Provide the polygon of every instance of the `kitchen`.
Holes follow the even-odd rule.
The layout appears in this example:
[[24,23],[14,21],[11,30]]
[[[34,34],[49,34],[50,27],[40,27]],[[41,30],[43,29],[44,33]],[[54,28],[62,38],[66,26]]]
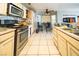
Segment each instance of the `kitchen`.
[[[16,4],[8,3],[2,3],[1,5],[0,3],[0,7],[3,7],[0,9],[4,10],[0,12],[0,34],[1,32],[0,36],[0,40],[1,38],[0,43],[2,43],[1,47],[2,46],[3,46],[4,44],[5,48],[4,47],[0,48],[0,50],[1,54],[0,55],[6,55],[6,56],[9,55],[14,55],[14,56],[19,54],[20,52],[26,44],[28,40],[28,37],[30,37],[33,31],[33,30],[31,23],[32,19],[33,20],[32,15],[33,12],[30,10],[28,11],[31,13],[28,13],[28,16],[26,16],[26,9],[23,5],[15,3]],[[25,18],[28,17],[30,18],[28,19],[31,19],[30,21]],[[5,38],[3,40],[3,37],[7,37]],[[29,16],[30,15],[32,16]],[[6,49],[8,50],[5,50]],[[3,51],[5,52],[2,52]],[[11,53],[8,53],[9,52]]]
[[[58,56],[79,56],[79,11],[78,10],[79,10],[78,6],[77,6],[78,4],[76,4],[74,3],[74,4],[65,4],[63,3],[63,4],[52,3],[50,4],[50,3],[48,3],[46,4],[46,3],[0,3],[0,56],[19,56],[19,55],[22,56],[21,54],[24,49],[25,51],[23,53],[26,53],[26,49],[28,53],[28,50],[25,48],[28,45],[28,47],[32,45],[30,43],[28,43],[30,41],[32,42],[32,41],[35,41],[34,44],[36,44],[37,45],[38,44],[38,46],[36,47],[37,50],[37,47],[38,47],[39,50],[39,45],[42,45],[40,47],[42,46],[43,49],[43,51],[45,50],[45,52],[42,52],[40,53],[40,51],[42,51],[42,50],[39,51],[39,54],[35,54],[36,56],[39,55],[40,56],[40,55],[49,55],[50,56],[50,55],[58,55]],[[48,23],[52,23],[51,27],[50,25],[48,26],[47,28],[45,27],[46,25],[47,21]],[[35,52],[32,54],[29,52],[29,55],[34,55]],[[48,52],[46,52],[47,50],[52,50],[49,52],[49,54],[48,54]],[[43,48],[43,44],[47,47]],[[55,15],[53,19],[52,18],[51,16]],[[47,6],[48,9],[44,8],[45,7]],[[44,38],[45,37],[45,34],[48,37]],[[54,45],[55,47],[53,48],[52,45]],[[50,41],[46,39],[49,39],[50,38]],[[39,38],[39,42],[37,42]],[[23,56],[27,56],[27,55],[23,55]],[[59,8],[57,8],[58,6],[59,5]],[[50,31],[52,34],[50,34]],[[51,49],[50,49],[50,47],[52,47]],[[39,6],[40,4],[41,6]],[[38,8],[38,6],[40,7]],[[48,8],[50,6],[50,8]],[[34,8],[36,8],[35,10]],[[73,8],[75,8],[74,10]],[[33,38],[32,36],[34,36]],[[36,39],[37,41],[35,41]],[[40,42],[40,44],[38,44]],[[47,41],[48,43],[46,43]],[[47,48],[48,46],[49,48]],[[47,50],[45,48],[47,48]],[[54,51],[53,53],[52,51]],[[30,39],[33,39],[33,40]],[[35,46],[33,47],[34,48]],[[71,5],[69,6],[69,5]],[[74,6],[72,7],[72,6]],[[64,9],[64,8],[66,8]],[[68,8],[70,8],[68,9]],[[52,9],[54,9],[52,10]],[[38,27],[37,26],[38,25]],[[48,28],[48,27],[50,27]],[[45,30],[47,30],[45,31]],[[42,33],[40,34],[40,33]],[[6,37],[4,38],[4,37]],[[43,42],[43,41],[45,41]],[[50,44],[50,43],[52,43]],[[51,46],[49,47],[49,46]],[[57,51],[55,52],[55,51]],[[34,8],[33,7],[34,7]],[[56,9],[57,8],[57,9]],[[40,9],[41,9],[41,10]],[[39,26],[40,25],[40,26]],[[42,25],[43,25],[43,26]],[[44,31],[43,30],[44,30]],[[44,36],[44,37],[43,36]],[[44,38],[44,39],[43,38]],[[45,43],[44,42],[45,42]],[[43,43],[43,44],[42,43]],[[30,45],[29,44],[30,44]],[[52,45],[51,45],[52,44]],[[55,48],[55,49],[54,48]],[[33,50],[32,50],[33,51]],[[35,50],[34,50],[35,51]]]

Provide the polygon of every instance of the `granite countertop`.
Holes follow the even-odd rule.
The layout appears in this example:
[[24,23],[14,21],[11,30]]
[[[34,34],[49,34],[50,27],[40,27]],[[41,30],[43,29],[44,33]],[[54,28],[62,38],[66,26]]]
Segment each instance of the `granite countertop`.
[[0,27],[0,36],[3,35],[8,32],[16,30],[11,28]]

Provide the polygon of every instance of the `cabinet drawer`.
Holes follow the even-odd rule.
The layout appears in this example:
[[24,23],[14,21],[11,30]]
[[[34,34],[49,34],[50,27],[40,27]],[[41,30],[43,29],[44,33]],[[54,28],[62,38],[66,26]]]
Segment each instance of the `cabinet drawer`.
[[0,42],[4,41],[9,38],[13,36],[14,36],[14,32],[10,32],[6,34],[4,34],[1,36],[0,37]]

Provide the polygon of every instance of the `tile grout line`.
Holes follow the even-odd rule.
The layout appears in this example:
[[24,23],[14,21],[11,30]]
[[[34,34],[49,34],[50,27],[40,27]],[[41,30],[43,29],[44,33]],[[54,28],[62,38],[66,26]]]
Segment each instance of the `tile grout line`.
[[39,53],[40,45],[41,35],[40,34],[39,44],[38,55],[39,57]]
[[49,54],[50,57],[50,52],[48,42],[47,40],[47,42]]
[[[49,49],[50,44],[48,44],[48,40],[50,42],[49,40],[51,39],[52,40],[52,34],[44,32],[43,35],[41,31],[41,33],[36,34],[38,33],[36,33],[29,38],[31,39],[29,43],[30,43],[29,47],[30,46],[27,51],[25,55],[27,56],[28,55],[38,55],[36,56],[44,55],[39,53],[41,51],[39,51],[41,46],[42,46],[44,45],[41,45],[41,43],[42,39],[46,41],[46,45],[45,46],[47,46],[48,50],[48,54],[43,54],[46,55],[50,55],[48,56],[53,55],[59,55],[57,54],[50,54],[50,47]],[[35,54],[27,54],[31,47],[32,46],[39,46],[37,48],[37,53]],[[37,43],[37,41],[40,43],[37,45],[38,44],[32,45],[33,41],[33,40],[37,40],[36,43]],[[52,41],[52,42],[53,42],[54,41]],[[51,45],[52,45],[52,44],[51,43]],[[24,50],[25,50],[25,49],[24,48]]]

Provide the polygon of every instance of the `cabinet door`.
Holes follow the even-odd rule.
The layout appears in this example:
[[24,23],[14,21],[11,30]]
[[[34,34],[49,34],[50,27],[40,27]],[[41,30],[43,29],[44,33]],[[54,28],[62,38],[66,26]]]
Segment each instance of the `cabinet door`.
[[58,46],[59,52],[62,54],[60,55],[67,56],[67,49],[66,44],[66,40],[59,35],[58,38]]
[[14,38],[15,37],[11,38],[1,44],[0,45],[0,56],[12,56],[13,55],[14,47]]
[[0,14],[8,15],[7,14],[7,3],[0,3]]
[[75,48],[75,47],[68,43],[67,42],[68,48],[68,56],[79,56],[79,50]]

